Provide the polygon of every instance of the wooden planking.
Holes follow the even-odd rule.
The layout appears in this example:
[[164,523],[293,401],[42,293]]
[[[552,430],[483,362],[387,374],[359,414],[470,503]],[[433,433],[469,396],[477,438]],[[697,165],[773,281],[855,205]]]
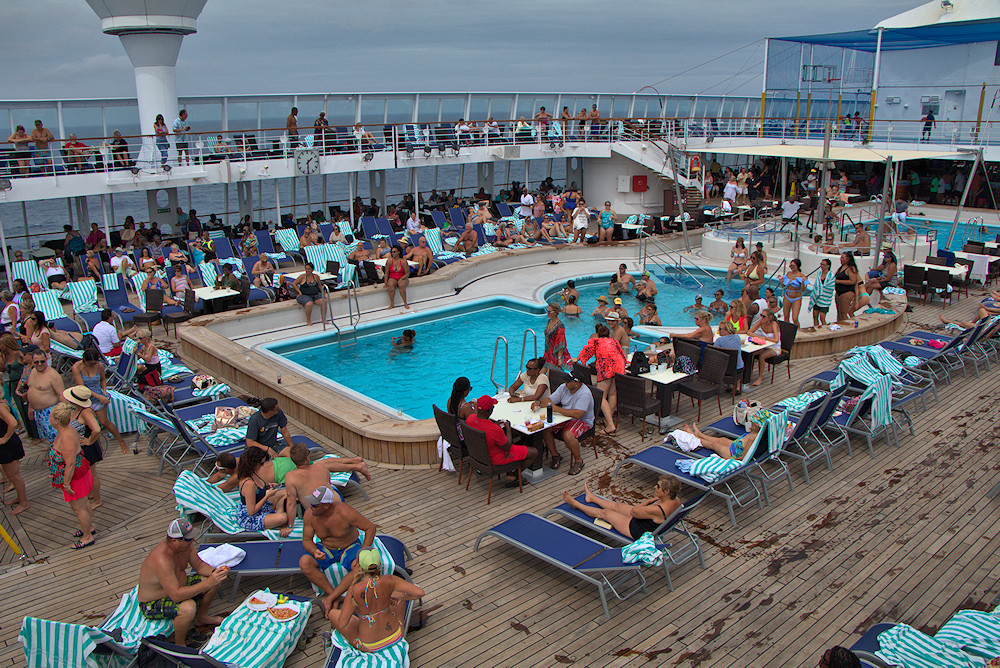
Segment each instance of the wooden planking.
[[[904,435],[900,449],[877,441],[873,460],[863,448],[834,453],[835,471],[814,465],[811,485],[805,485],[799,465],[793,465],[794,493],[783,479],[770,484],[771,508],[737,508],[738,529],[730,528],[724,504],[710,497],[694,511],[690,525],[704,540],[708,570],[690,563],[672,572],[676,591],[667,592],[661,571],[647,569],[648,591],[625,602],[611,600],[612,621],[605,621],[594,588],[493,539],[485,540],[479,552],[470,551],[478,533],[523,510],[542,512],[557,504],[562,489],[579,490],[584,479],[609,495],[626,499],[648,494],[654,475],[628,467],[614,480],[607,475],[618,460],[642,448],[636,427],[622,423],[618,446],[602,451],[597,461],[585,451],[587,466],[579,478],[561,476],[519,493],[497,486],[491,506],[485,506],[486,479],[474,475],[468,491],[451,475],[432,469],[378,465],[366,487],[373,501],[351,498],[358,510],[411,547],[414,580],[427,590],[428,626],[409,635],[413,665],[446,666],[467,664],[470,650],[488,636],[490,650],[477,656],[477,665],[608,665],[755,666],[814,665],[826,646],[850,643],[871,624],[893,618],[936,629],[960,606],[987,606],[997,598],[1000,557],[990,548],[1000,512],[985,493],[1000,480],[1000,468],[990,448],[1000,432],[991,416],[1000,394],[1000,374],[996,371],[940,388],[941,402],[916,415],[916,436]],[[17,630],[23,614],[77,622],[110,611],[121,593],[134,585],[139,564],[173,515],[170,475],[156,478],[154,458],[111,452],[99,470],[107,482],[106,505],[94,515],[101,530],[97,546],[79,553],[65,550],[73,518],[55,490],[45,489],[45,473],[26,462],[39,453],[31,450],[24,466],[34,507],[22,516],[23,529],[48,557],[47,563],[13,568],[0,575],[0,595],[20,602],[0,610],[0,666],[23,664]],[[762,388],[752,396],[766,404],[783,397],[802,379],[831,365],[830,357],[794,360],[792,381]],[[286,665],[321,665],[322,647],[316,637]],[[908,317],[912,329],[933,322],[941,308],[920,306]],[[265,584],[285,588],[288,578],[247,580],[242,594]],[[337,452],[340,444],[296,423],[295,430],[326,441]],[[328,627],[314,610],[307,634]],[[968,300],[946,310],[964,317],[971,308]],[[695,411],[682,400],[680,417],[692,420]],[[308,590],[299,576],[290,585],[299,594]],[[231,610],[229,601],[217,601],[216,610]],[[64,587],[67,572],[71,572],[75,587]],[[704,422],[717,418],[709,405]],[[26,591],[46,591],[45,596],[25,596]]]

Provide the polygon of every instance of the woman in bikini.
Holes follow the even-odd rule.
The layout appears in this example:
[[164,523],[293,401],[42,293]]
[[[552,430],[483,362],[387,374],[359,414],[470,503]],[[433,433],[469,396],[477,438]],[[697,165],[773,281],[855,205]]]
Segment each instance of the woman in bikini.
[[606,201],[604,205],[604,210],[600,212],[599,221],[599,244],[611,243],[617,218],[617,214],[611,209],[611,201]]
[[393,574],[383,574],[381,556],[376,548],[364,548],[358,554],[354,581],[346,593],[343,606],[339,609],[331,608],[328,619],[352,646],[363,652],[376,652],[390,646],[402,639],[404,632],[405,602],[422,598],[426,594],[421,588]]
[[783,311],[783,318],[786,322],[790,321],[797,326],[799,325],[799,313],[802,305],[801,300],[803,293],[807,288],[809,284],[808,278],[800,271],[800,260],[796,258],[789,261],[789,271],[780,279],[783,287],[782,307]]
[[859,278],[856,262],[852,253],[841,253],[841,264],[835,276],[835,299],[837,311],[837,320],[842,321],[849,317],[853,310],[853,305],[856,295],[857,285]]
[[750,260],[744,268],[743,276],[746,288],[752,285],[758,286],[762,285],[766,278],[767,274],[767,268],[762,254],[757,251],[750,255]]
[[261,531],[279,528],[279,535],[284,538],[291,533],[292,528],[287,525],[288,518],[285,509],[285,491],[278,489],[274,483],[266,483],[260,474],[260,469],[264,465],[267,455],[261,448],[253,447],[246,449],[239,459],[237,466],[238,487],[240,496],[240,503],[237,507],[236,518],[238,526],[248,531]]
[[683,504],[679,496],[681,484],[677,478],[663,474],[655,485],[653,497],[636,504],[612,501],[593,494],[585,483],[585,503],[581,503],[571,496],[569,492],[564,492],[562,498],[567,504],[591,517],[609,522],[616,531],[626,537],[637,540],[645,533],[654,531]]
[[696,436],[701,442],[701,446],[711,450],[720,457],[724,459],[743,458],[746,447],[753,444],[757,433],[766,425],[772,414],[768,409],[761,409],[750,418],[750,422],[746,426],[747,434],[734,440],[723,437],[709,436],[700,431],[696,423],[684,426],[683,430]]
[[743,267],[747,261],[747,251],[743,241],[742,237],[738,237],[734,246],[731,250],[731,255],[732,261],[728,271],[726,281],[730,281],[734,273],[741,274]]
[[392,246],[390,256],[385,266],[386,278],[386,289],[389,295],[389,309],[394,308],[395,300],[395,294],[397,290],[403,302],[404,310],[409,310],[406,295],[406,288],[409,282],[409,267],[406,261],[403,257],[402,249],[398,246]]
[[169,286],[165,280],[156,275],[155,269],[151,268],[146,270],[146,276],[141,285],[142,291],[151,290],[159,290],[163,292],[163,303],[169,305],[177,305],[177,301],[173,297]]

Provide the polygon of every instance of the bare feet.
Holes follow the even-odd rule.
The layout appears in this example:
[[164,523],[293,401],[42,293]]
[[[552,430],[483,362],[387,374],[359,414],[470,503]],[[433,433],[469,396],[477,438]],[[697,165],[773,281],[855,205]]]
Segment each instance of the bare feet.
[[17,504],[12,511],[12,515],[17,515],[21,513],[30,508],[30,503],[26,502],[22,504]]
[[359,472],[361,472],[367,480],[371,480],[371,476],[367,464],[362,460],[360,463]]
[[292,527],[286,527],[282,527],[279,531],[279,537],[283,538],[288,537],[291,533],[293,529]]
[[573,499],[572,495],[567,491],[563,491],[562,497],[563,501],[567,503],[571,503]]
[[584,482],[585,497],[585,501],[592,504],[596,502],[596,497],[589,488],[588,484]]
[[757,380],[751,383],[751,387],[758,387],[762,385],[762,378],[758,378]]
[[224,617],[218,616],[209,616],[205,615],[207,616],[196,617],[194,621],[194,626],[203,626],[207,625],[216,626],[220,625],[224,621]]
[[91,504],[90,508],[91,510],[95,510],[103,506],[103,500],[99,500],[95,501],[92,501]]

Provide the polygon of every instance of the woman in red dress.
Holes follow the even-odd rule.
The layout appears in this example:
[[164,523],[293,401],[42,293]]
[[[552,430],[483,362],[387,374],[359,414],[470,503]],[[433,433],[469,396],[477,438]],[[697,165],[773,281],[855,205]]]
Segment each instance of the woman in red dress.
[[605,433],[612,436],[617,432],[613,417],[617,402],[615,383],[615,374],[623,374],[625,370],[625,354],[619,342],[610,337],[610,331],[605,325],[598,325],[597,330],[597,337],[590,339],[581,351],[579,357],[580,363],[585,365],[591,356],[595,356],[595,364],[597,372],[597,388],[603,391],[601,409],[605,419]]

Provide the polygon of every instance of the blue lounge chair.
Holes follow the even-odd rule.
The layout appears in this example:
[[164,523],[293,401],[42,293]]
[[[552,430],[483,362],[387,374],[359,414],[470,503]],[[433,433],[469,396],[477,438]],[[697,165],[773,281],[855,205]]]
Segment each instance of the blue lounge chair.
[[375,217],[368,216],[360,217],[360,223],[363,234],[366,239],[373,240],[379,238],[380,232]]
[[503,202],[497,202],[496,204],[498,212],[500,213],[501,217],[513,217],[514,213],[508,204]]
[[432,219],[436,227],[444,233],[449,232],[456,231],[456,229],[446,217],[444,212],[436,210],[432,210],[431,213]]
[[41,311],[50,325],[60,331],[80,333],[81,329],[78,323],[71,318],[67,317],[60,302],[56,291],[48,290],[42,290],[36,293],[31,293],[37,310]]
[[281,246],[284,253],[291,256],[296,257],[301,261],[303,260],[303,255],[300,248],[299,242],[299,238],[294,228],[277,228],[274,233],[275,239]]
[[[828,470],[833,470],[832,460],[829,450],[825,447],[824,442],[813,437],[813,433],[818,427],[821,417],[828,419],[848,387],[845,383],[835,392],[829,392],[816,398],[807,405],[799,416],[793,431],[786,439],[781,451],[785,455],[797,460],[801,463],[806,484],[810,483],[808,468],[809,464],[821,458],[825,459]],[[823,410],[833,402],[833,408],[828,412]]]
[[448,212],[448,216],[451,220],[452,226],[459,230],[464,230],[467,220],[464,213],[460,207],[453,207]]
[[102,275],[102,293],[104,297],[106,307],[112,310],[124,327],[133,323],[133,314],[145,312],[129,301],[122,276],[116,273]]
[[283,252],[279,253],[275,249],[270,233],[266,230],[256,230],[255,235],[258,240],[258,248],[260,253],[269,255],[271,260],[279,267],[282,262],[289,263],[294,263],[293,259]]
[[[686,502],[660,524],[652,534],[657,547],[663,554],[664,572],[668,587],[673,592],[673,587],[669,571],[670,565],[679,566],[697,556],[702,568],[706,568],[703,553],[697,539],[684,525],[683,520],[705,496],[708,492],[701,492]],[[625,536],[612,529],[606,529],[596,524],[594,518],[564,502],[543,515],[559,515],[585,526],[592,530],[613,541],[624,544],[634,542],[630,536]],[[681,536],[679,545],[665,540],[670,537],[670,531]],[[575,500],[585,505],[585,495],[580,495]]]
[[[640,591],[645,592],[645,578],[641,571],[642,563],[624,563],[620,549],[610,547],[598,541],[582,535],[552,521],[531,513],[522,513],[478,535],[473,550],[478,551],[481,541],[488,536],[494,536],[556,567],[597,587],[605,617],[611,619],[607,601],[608,591],[622,601]],[[629,591],[633,577],[638,584],[633,590]]]
[[73,306],[75,317],[82,321],[88,331],[101,321],[101,310],[97,302],[97,286],[94,280],[69,281],[68,286],[70,296]]

